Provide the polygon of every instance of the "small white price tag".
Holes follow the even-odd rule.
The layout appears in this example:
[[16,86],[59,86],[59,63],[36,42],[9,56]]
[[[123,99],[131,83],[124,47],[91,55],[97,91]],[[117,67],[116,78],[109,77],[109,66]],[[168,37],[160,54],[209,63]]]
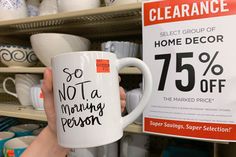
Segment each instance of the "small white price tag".
[[236,47],[236,2],[232,0],[216,0],[212,1],[204,0],[197,1],[191,0],[187,1],[183,0],[174,1],[170,0],[164,1],[153,1],[143,3],[143,58],[150,68],[153,75],[154,85],[153,95],[148,106],[144,112],[144,132],[183,137],[204,139],[218,141],[236,141],[236,63],[236,55],[235,51]]

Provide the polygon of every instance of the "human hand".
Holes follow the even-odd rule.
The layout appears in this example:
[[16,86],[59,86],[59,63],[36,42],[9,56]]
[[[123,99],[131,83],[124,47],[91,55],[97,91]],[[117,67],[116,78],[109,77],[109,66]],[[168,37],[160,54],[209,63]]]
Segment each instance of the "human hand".
[[46,68],[44,72],[44,77],[43,84],[41,88],[42,88],[42,92],[44,97],[44,107],[46,114],[49,128],[52,133],[56,133],[56,114],[54,104],[53,92],[52,77],[52,73],[51,69],[47,68]]
[[[46,69],[44,72],[44,78],[43,83],[42,90],[44,97],[44,106],[48,122],[48,126],[51,131],[52,132],[56,134],[56,114],[54,105],[53,91],[52,76],[52,72],[50,68],[46,68]],[[126,94],[123,88],[121,86],[120,89],[120,94],[121,110],[122,112],[125,110],[126,102]]]

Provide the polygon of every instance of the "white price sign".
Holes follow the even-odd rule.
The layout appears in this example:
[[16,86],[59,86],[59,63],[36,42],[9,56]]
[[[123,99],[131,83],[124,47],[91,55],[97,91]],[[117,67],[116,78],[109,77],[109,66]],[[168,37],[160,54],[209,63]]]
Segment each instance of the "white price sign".
[[154,133],[175,136],[223,141],[236,141],[236,90],[236,54],[234,51],[236,47],[235,41],[236,35],[236,17],[236,1],[230,0],[217,0],[209,1],[205,0],[197,1],[192,0],[188,1],[181,0],[175,1],[168,0],[164,1],[153,1],[143,3],[143,56],[144,60],[148,65],[153,75],[154,85],[153,95],[149,105],[144,112],[144,132]]

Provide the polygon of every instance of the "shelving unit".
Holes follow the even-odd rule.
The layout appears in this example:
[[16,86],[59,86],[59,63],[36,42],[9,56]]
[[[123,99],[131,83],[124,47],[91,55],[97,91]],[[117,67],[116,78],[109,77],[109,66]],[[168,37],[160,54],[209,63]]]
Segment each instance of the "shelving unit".
[[[4,21],[0,21],[0,43],[5,44],[17,43],[25,45],[29,42],[29,37],[31,34],[47,32],[63,33],[79,35],[88,38],[93,41],[102,40],[113,38],[129,37],[130,38],[139,36],[140,37],[142,33],[141,3],[136,3],[132,4],[116,6],[102,7],[99,8],[74,12],[60,13],[52,15],[40,16],[14,20]],[[14,102],[9,103],[0,102],[0,115],[5,116],[27,119],[43,121],[47,121],[44,111],[38,111],[34,110],[32,106],[23,106],[18,104]],[[32,67],[18,68],[0,67],[0,74],[23,73],[27,73],[42,74],[45,68],[46,67]],[[142,129],[141,125],[132,124],[125,129],[126,132],[141,133]],[[122,74],[141,74],[141,72],[136,68],[131,67],[122,69],[119,73]]]
[[42,16],[32,17],[21,19],[5,21],[0,21],[0,36],[13,35],[21,35],[22,37],[26,37],[32,34],[42,32],[59,32],[71,34],[77,34],[91,39],[95,38],[99,38],[124,36],[141,35],[142,31],[141,26],[142,26],[141,9],[141,3],[130,4],[117,6],[102,7],[94,9],[85,10],[74,12],[58,13],[58,14]]

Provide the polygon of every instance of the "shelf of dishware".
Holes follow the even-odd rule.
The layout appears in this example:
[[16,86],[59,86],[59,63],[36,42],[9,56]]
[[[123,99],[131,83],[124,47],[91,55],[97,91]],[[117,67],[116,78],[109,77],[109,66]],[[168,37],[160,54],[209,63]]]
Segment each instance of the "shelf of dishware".
[[20,19],[1,21],[0,24],[0,35],[26,35],[28,36],[35,33],[44,32],[61,32],[71,34],[77,34],[89,38],[97,37],[101,38],[103,37],[124,36],[137,35],[142,33],[142,16],[141,9],[142,3],[135,3],[131,4],[112,6],[106,6],[93,9],[83,10],[71,12],[59,13],[50,15],[31,17],[24,18]]
[[[11,68],[7,67],[0,67],[0,73],[39,73],[39,74],[44,72],[45,68],[46,67],[9,67]],[[136,68],[132,67],[127,67],[129,68],[124,68],[120,70],[119,74],[141,74],[140,70]]]
[[[43,121],[47,121],[47,119],[44,111],[39,111],[32,108],[34,107],[30,106],[24,106],[19,104],[15,102],[5,102],[7,103],[1,102],[0,105],[0,115],[3,116],[13,117],[18,118],[34,120]],[[142,133],[142,126],[137,124],[132,124],[125,128],[125,132],[136,133]]]

